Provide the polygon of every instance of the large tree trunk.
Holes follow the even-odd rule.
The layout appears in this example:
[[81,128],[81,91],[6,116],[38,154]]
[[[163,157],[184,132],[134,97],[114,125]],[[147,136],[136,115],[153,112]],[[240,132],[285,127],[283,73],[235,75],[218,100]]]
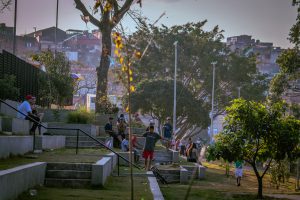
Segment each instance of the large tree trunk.
[[107,108],[108,101],[107,94],[107,78],[108,70],[110,65],[110,61],[109,57],[111,54],[111,46],[112,48],[111,39],[111,33],[112,29],[107,27],[104,29],[102,29],[102,51],[100,65],[97,69],[97,82],[96,103],[96,113],[105,113]]
[[259,199],[263,199],[263,186],[262,177],[257,177],[258,183],[258,194],[257,198]]

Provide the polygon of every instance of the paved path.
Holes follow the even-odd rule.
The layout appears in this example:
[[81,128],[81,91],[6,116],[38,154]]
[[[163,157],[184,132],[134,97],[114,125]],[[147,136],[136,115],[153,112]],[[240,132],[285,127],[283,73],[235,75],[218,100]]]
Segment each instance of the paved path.
[[268,194],[264,195],[267,196],[277,198],[283,198],[293,200],[299,200],[300,199],[300,195],[295,195],[281,194]]

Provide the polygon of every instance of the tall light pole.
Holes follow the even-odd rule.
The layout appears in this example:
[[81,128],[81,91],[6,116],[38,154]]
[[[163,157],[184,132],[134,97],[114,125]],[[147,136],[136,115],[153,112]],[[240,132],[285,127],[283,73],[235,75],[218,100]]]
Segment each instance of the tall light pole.
[[213,77],[212,92],[212,100],[211,98],[212,103],[210,104],[212,104],[211,109],[211,125],[210,129],[211,141],[212,142],[214,132],[213,134],[213,121],[214,105],[214,93],[215,77],[215,66],[217,63],[217,61],[215,61],[211,63],[213,66]]
[[59,4],[59,0],[57,0],[56,3],[56,19],[55,34],[55,54],[56,56],[57,46],[57,36],[58,22],[58,12]]
[[14,9],[15,7],[14,14],[14,28],[13,35],[14,33],[13,38],[13,54],[17,53],[16,52],[16,29],[17,15],[17,0],[15,0],[15,5]]
[[177,49],[178,41],[176,41],[174,42],[175,50],[175,62],[174,77],[174,92],[173,107],[173,132],[176,133],[176,91],[177,87],[176,86],[177,70]]

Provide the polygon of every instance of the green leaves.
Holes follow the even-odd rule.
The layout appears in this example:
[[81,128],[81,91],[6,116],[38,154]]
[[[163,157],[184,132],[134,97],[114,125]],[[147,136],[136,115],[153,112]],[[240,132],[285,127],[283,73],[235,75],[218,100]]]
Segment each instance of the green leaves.
[[214,150],[219,152],[213,152],[213,154],[230,161],[230,159],[236,160],[241,159],[245,160],[251,164],[255,165],[258,161],[263,162],[272,159],[278,161],[284,159],[287,155],[289,159],[294,159],[299,155],[298,150],[300,131],[300,121],[290,117],[283,117],[287,107],[282,103],[276,103],[271,106],[267,106],[263,104],[252,101],[247,101],[242,99],[238,99],[233,101],[232,105],[226,109],[227,115],[225,122],[226,126],[224,127],[224,131],[217,136],[215,145],[213,146]]

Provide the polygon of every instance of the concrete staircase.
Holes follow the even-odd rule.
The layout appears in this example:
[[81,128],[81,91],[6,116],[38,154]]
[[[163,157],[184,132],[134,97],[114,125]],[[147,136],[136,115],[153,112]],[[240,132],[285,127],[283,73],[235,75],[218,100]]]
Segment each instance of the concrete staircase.
[[[103,147],[95,141],[90,138],[86,136],[79,136],[78,139],[79,143],[78,144],[80,148],[88,148],[99,147]],[[75,136],[66,136],[66,147],[69,148],[75,148],[76,146],[77,141],[77,137]],[[96,137],[96,139],[104,143],[104,145],[107,140],[110,140],[110,138],[108,137]]]
[[63,187],[78,188],[87,187],[91,185],[92,168],[92,164],[78,163],[48,163],[47,166],[46,170],[45,185],[49,187]]
[[[152,161],[153,165],[155,163],[165,164],[169,164],[173,163],[173,155],[171,151],[167,151],[165,150],[161,151],[155,150],[154,153],[154,160]],[[144,163],[144,159],[141,154],[140,158],[140,162],[143,163]],[[140,152],[142,155],[142,150]]]

